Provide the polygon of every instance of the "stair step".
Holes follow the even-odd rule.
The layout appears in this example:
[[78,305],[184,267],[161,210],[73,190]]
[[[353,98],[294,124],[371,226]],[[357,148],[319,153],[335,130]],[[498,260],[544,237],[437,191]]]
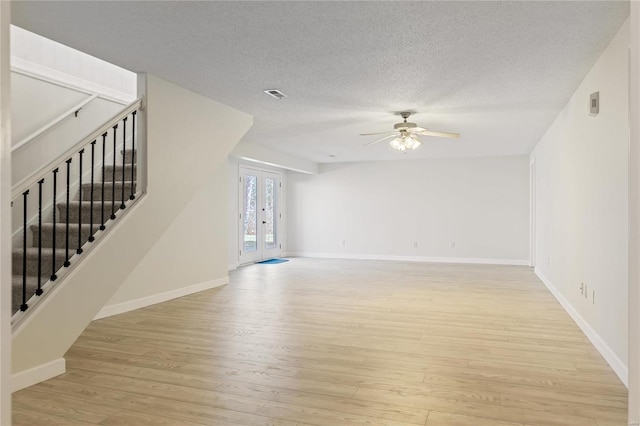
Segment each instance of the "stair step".
[[[27,267],[26,271],[28,276],[37,276],[38,266],[38,247],[30,247],[26,249]],[[53,263],[53,248],[42,247],[42,272],[44,276],[50,276],[51,274]],[[19,275],[23,274],[23,248],[13,249],[12,256],[12,269],[14,274]],[[57,248],[55,253],[56,261],[56,270],[63,266],[65,254],[65,250]],[[69,251],[69,258],[75,253],[75,249]]]
[[[114,196],[116,203],[116,207],[119,207],[121,199],[123,182],[115,182],[115,184],[111,182],[104,182],[104,191],[105,189],[104,199],[110,201],[111,201]],[[94,196],[94,200],[98,199],[102,199],[102,188],[103,182],[94,182],[93,186]],[[89,200],[91,195],[91,183],[83,183],[82,190],[82,194],[83,200]],[[129,199],[129,195],[131,194],[132,182],[128,181],[124,181],[125,197],[125,201]],[[135,192],[135,181],[133,187]],[[109,212],[111,212],[109,205]]]
[[[53,247],[53,223],[42,223],[42,247],[50,248]],[[55,229],[56,239],[56,248],[65,248],[66,244],[66,223],[56,223]],[[79,227],[77,223],[70,222],[69,227],[69,247],[75,252],[78,246]],[[90,235],[90,224],[82,224],[81,230],[82,236],[82,246],[87,241]],[[38,237],[38,226],[33,224],[30,228],[33,236],[33,246],[37,247],[39,242]],[[98,229],[99,225],[93,227],[94,234]]]
[[[84,201],[72,200],[69,204],[69,222],[78,224],[78,219],[80,215],[80,210],[82,213],[82,224],[89,224],[91,217],[91,207],[92,205],[90,201]],[[93,209],[93,220],[94,226],[99,226],[101,219],[101,215],[102,203],[94,201],[92,209]],[[57,221],[63,220],[63,223],[66,219],[67,207],[66,203],[62,202],[57,204],[59,213]],[[106,222],[109,218],[111,211],[111,203],[109,202],[104,204],[104,221]]]
[[[22,304],[22,289],[23,281],[22,275],[12,275],[12,314],[18,312]],[[35,293],[37,288],[37,283],[38,281],[36,276],[26,276],[26,298],[27,302]],[[47,275],[45,279],[44,276],[41,282],[42,285],[49,280],[49,276]]]
[[[125,152],[125,163],[131,163],[132,159],[135,155],[135,151],[131,150],[132,149],[127,149]],[[122,154],[123,152],[121,149],[120,151],[120,158],[122,158]],[[137,160],[134,157],[134,162]]]
[[[123,166],[122,164],[116,164],[115,168],[114,167],[112,164],[105,166],[105,173],[104,182],[113,182],[113,173],[114,169],[115,169],[115,181],[118,182],[123,180],[123,174],[125,181],[131,181],[131,170],[132,168],[131,163],[128,163]],[[134,171],[133,175],[134,181],[137,177],[137,168],[134,164],[133,171]],[[100,170],[98,178],[102,178]]]

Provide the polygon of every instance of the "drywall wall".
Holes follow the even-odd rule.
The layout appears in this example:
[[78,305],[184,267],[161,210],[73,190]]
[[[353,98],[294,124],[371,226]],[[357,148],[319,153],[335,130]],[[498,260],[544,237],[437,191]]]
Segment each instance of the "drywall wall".
[[12,120],[12,145],[15,145],[75,106],[89,98],[89,94],[58,85],[18,73],[14,71],[11,76]]
[[340,257],[526,264],[529,255],[528,240],[528,160],[526,156],[507,157],[350,163],[324,165],[319,175],[307,175],[292,173],[288,174],[288,252],[299,255]]
[[629,311],[629,382],[628,386],[629,392],[629,423],[635,422],[640,425],[640,3],[631,1],[630,16],[631,37],[630,50],[629,102],[630,114],[630,159],[629,163],[630,171],[630,193],[629,270],[629,299],[628,303]]
[[[627,333],[628,261],[628,74],[627,52],[629,43],[629,22],[627,21],[595,64],[530,156],[535,163],[536,271],[603,354],[622,379],[626,381],[628,341]],[[600,94],[600,112],[596,117],[589,114],[589,95],[598,90]],[[587,288],[587,297],[582,297],[580,289],[582,282]]]
[[10,239],[6,237],[11,233],[11,140],[10,117],[11,112],[10,101],[10,68],[9,49],[11,2],[0,2],[0,235],[3,235],[0,239],[0,425],[11,425],[11,324],[11,244]]
[[[107,303],[103,309],[108,312],[118,305],[127,305],[134,301],[147,305],[144,300],[162,300],[148,298],[164,294],[172,295],[178,289],[197,285],[214,286],[227,276],[226,246],[227,236],[227,229],[224,225],[227,220],[227,164],[224,162],[217,167],[214,175],[210,176],[162,236],[127,278],[120,288]],[[158,265],[173,265],[161,274],[157,273]]]
[[135,99],[137,82],[135,73],[36,34],[15,26],[11,26],[11,65],[13,69],[31,74],[42,75],[59,82],[82,88],[93,93],[100,93],[128,103]]
[[[136,297],[138,289],[160,282],[170,285],[165,278],[175,266],[173,262],[157,263],[151,271],[136,269],[149,264],[144,258],[149,254],[153,258],[161,253],[166,241],[172,241],[182,248],[185,243],[176,241],[177,236],[172,231],[165,239],[165,235],[175,222],[180,227],[180,214],[192,201],[198,205],[198,194],[210,183],[234,146],[251,126],[252,118],[248,115],[150,75],[140,92],[146,95],[146,108],[140,112],[140,124],[146,122],[146,129],[140,128],[142,134],[146,133],[147,153],[146,193],[100,242],[85,258],[36,308],[35,312],[15,332],[13,342],[13,373],[18,373],[60,359],[82,331],[124,282],[128,285],[120,290],[125,295],[131,290],[132,297]],[[227,249],[225,222],[222,219],[219,233],[213,241],[205,242],[204,238],[190,239],[191,251],[210,250],[213,244],[223,260],[208,269],[193,264],[174,284],[176,288],[203,279],[215,280],[227,276],[225,253]],[[201,257],[194,255],[193,260],[202,261]],[[189,238],[191,234],[184,234],[181,238]],[[135,281],[136,276],[145,283]],[[157,250],[151,250],[158,243]]]

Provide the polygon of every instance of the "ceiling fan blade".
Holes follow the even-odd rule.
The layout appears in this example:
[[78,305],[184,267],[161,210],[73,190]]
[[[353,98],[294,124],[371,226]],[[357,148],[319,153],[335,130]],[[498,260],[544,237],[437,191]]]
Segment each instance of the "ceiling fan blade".
[[386,134],[396,133],[398,132],[386,131],[384,132],[366,133],[362,134],[364,133],[358,134],[361,136],[381,135]]
[[442,132],[426,130],[423,130],[419,132],[412,132],[420,135],[431,136],[449,138],[459,138],[461,134],[449,132]]
[[400,134],[398,133],[393,133],[392,135],[386,136],[377,140],[368,143],[364,145],[365,147],[368,146],[375,144],[382,141],[396,137]]

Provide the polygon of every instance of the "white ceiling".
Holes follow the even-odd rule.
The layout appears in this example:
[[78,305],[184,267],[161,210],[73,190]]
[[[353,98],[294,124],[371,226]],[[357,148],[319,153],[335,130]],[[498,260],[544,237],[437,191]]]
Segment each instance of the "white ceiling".
[[[12,9],[14,24],[131,70],[146,71],[254,115],[255,124],[244,140],[317,162],[527,154],[544,133],[628,15],[629,3],[612,1],[594,2],[310,2],[13,2]],[[403,156],[382,143],[366,148],[362,145],[376,138],[357,136],[362,132],[385,131],[401,119],[393,114],[403,110],[417,111],[410,121],[433,130],[460,132],[463,136],[457,140],[425,138],[422,148]],[[289,96],[277,101],[261,91],[276,88]]]

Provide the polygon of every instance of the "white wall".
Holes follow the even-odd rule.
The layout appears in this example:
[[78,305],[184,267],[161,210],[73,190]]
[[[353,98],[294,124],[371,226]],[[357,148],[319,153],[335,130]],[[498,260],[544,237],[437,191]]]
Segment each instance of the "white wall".
[[91,95],[15,72],[11,75],[12,113],[12,146],[16,144],[75,106],[84,100],[88,99]]
[[[227,229],[224,225],[227,220],[227,163],[222,163],[216,169],[214,175],[208,177],[203,185],[148,253],[125,280],[123,284],[105,305],[102,312],[119,312],[119,306],[130,307],[138,307],[162,300],[162,294],[170,295],[180,289],[189,287],[208,288],[228,282],[226,271],[227,267],[226,248],[221,242],[227,240]],[[159,265],[171,265],[171,268],[162,268],[164,273],[158,274]]]
[[135,99],[137,81],[136,74],[132,72],[36,34],[15,26],[11,26],[11,67],[30,72],[46,75],[56,80],[84,88],[95,93],[100,93],[120,99],[128,103]]
[[[536,271],[607,359],[622,379],[626,381],[627,356],[628,236],[628,77],[627,51],[629,42],[629,22],[627,21],[594,66],[531,154],[536,166]],[[589,116],[589,94],[596,91],[600,92],[600,113],[596,116]],[[588,287],[588,297],[584,298],[580,293],[581,282]]]
[[396,161],[324,165],[319,175],[288,174],[288,251],[293,254],[339,257],[361,257],[395,259],[526,264],[529,255],[528,158],[524,156],[437,160]]
[[[98,246],[86,255],[85,259],[59,283],[48,297],[34,308],[38,311],[25,319],[13,336],[13,373],[19,373],[60,359],[82,331],[118,289],[118,302],[134,301],[143,295],[153,293],[158,282],[162,284],[160,291],[180,290],[202,280],[214,281],[227,277],[226,259],[227,241],[224,217],[227,208],[222,207],[220,223],[214,232],[205,226],[201,238],[193,238],[193,231],[184,232],[184,223],[200,206],[205,210],[199,217],[209,211],[210,201],[204,199],[209,184],[214,196],[224,191],[215,185],[226,185],[226,179],[220,184],[218,171],[232,149],[252,124],[252,118],[248,115],[153,76],[148,76],[146,87],[147,107],[140,114],[140,123],[147,122],[147,193],[115,225],[113,231],[100,240]],[[180,259],[190,255],[192,264],[180,266],[181,276],[171,276],[174,262],[152,262],[167,257],[166,247],[170,243],[182,248],[189,247],[192,252],[180,253]],[[221,259],[217,261],[208,258],[208,253]]]
[[9,35],[11,2],[0,2],[0,235],[3,235],[0,239],[0,425],[7,425],[11,424],[11,324],[11,242],[7,236],[11,231],[11,171],[10,84]]
[[630,124],[631,135],[630,142],[630,235],[629,256],[629,395],[629,422],[635,422],[640,424],[640,3],[632,1],[630,17],[631,34],[630,65],[630,86],[629,90]]
[[26,176],[49,162],[85,137],[136,98],[136,74],[40,36],[14,26],[11,29],[11,58],[13,71],[11,76],[12,140],[13,146],[89,98],[93,94],[101,95],[81,109],[77,117],[71,115],[51,129],[13,152],[13,184],[17,183]]

